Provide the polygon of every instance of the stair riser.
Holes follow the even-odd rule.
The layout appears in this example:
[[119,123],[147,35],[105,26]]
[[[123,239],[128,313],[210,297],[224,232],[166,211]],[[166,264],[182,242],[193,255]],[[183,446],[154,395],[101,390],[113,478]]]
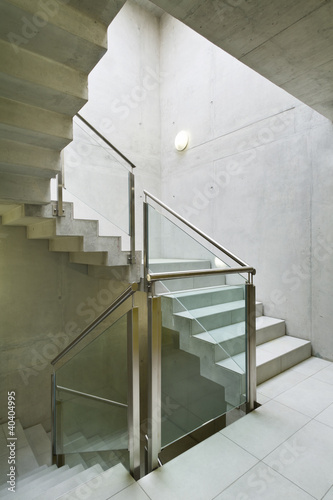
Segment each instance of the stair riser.
[[233,289],[227,289],[215,290],[210,293],[206,293],[184,296],[177,298],[173,298],[173,312],[175,313],[193,309],[201,308],[209,306],[232,302],[234,301],[243,300],[244,298],[243,288]]
[[311,356],[311,347],[310,343],[295,349],[261,365],[257,366],[257,383],[258,385],[290,368],[307,359]]
[[[205,329],[207,331],[244,321],[245,315],[245,307],[239,307],[239,308],[229,311],[220,312],[209,316],[200,317],[200,316],[194,319],[188,319],[190,326],[192,336],[193,335],[198,333],[202,333]],[[174,316],[177,318],[177,315]]]
[[[246,336],[244,330],[244,325],[241,324],[238,331],[236,336],[232,339],[219,343],[219,346],[215,346],[215,360],[216,362],[220,361],[227,356],[221,357],[221,356],[224,351],[230,356],[236,355],[245,351],[246,345]],[[284,322],[261,329],[257,329],[256,334],[256,344],[257,346],[285,335],[285,324]]]
[[269,341],[273,340],[277,338],[282,337],[285,335],[285,322],[282,322],[265,328],[257,329],[256,334],[256,344],[257,346]]
[[245,402],[246,384],[246,379],[245,375],[242,375],[227,369],[218,365],[207,363],[205,361],[200,364],[200,371],[201,375],[225,387],[225,395],[226,401],[234,406],[239,406]]

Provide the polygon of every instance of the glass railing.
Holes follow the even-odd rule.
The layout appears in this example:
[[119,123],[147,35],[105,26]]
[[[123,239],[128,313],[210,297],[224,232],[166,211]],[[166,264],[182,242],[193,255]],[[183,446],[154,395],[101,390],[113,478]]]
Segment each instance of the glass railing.
[[134,441],[134,433],[138,436],[139,419],[138,407],[134,408],[133,394],[138,391],[137,373],[133,374],[133,367],[138,365],[138,350],[133,352],[133,344],[137,342],[137,327],[134,323],[133,317],[137,318],[136,309],[133,309],[131,296],[136,288],[131,287],[104,313],[70,346],[52,362],[54,366],[52,404],[53,402],[53,453],[55,462],[73,464],[74,456],[76,460],[85,457],[98,463],[105,469],[121,462],[134,476],[137,465],[135,461],[140,453],[140,444]]
[[[228,413],[236,408],[249,409],[249,402],[253,396],[255,384],[249,382],[249,373],[253,374],[254,352],[250,371],[249,354],[249,338],[253,339],[254,293],[249,294],[249,288],[253,289],[252,281],[253,269],[175,213],[149,194],[145,206],[145,272],[148,290],[153,302],[151,317],[151,336],[153,345],[155,332],[159,332],[161,351],[161,391],[156,390],[156,402],[161,401],[161,436],[152,425],[152,440],[160,439],[159,457],[162,462],[190,443],[194,444],[211,433],[223,428],[226,424]],[[156,464],[152,458],[152,469]],[[156,453],[156,446],[151,454]]]
[[125,463],[129,469],[128,454],[128,392],[127,369],[127,315],[124,315],[69,361],[56,371],[55,375],[56,439],[56,447],[55,451],[57,455],[106,451],[119,451]]
[[220,428],[225,427],[225,419],[221,418],[229,411],[244,404],[246,400],[246,329],[245,284],[232,286],[218,284],[214,286],[210,286],[193,289],[181,292],[165,292],[161,297],[162,322],[161,327],[161,343],[162,349],[161,362],[162,410],[162,433],[161,442],[162,448],[200,428],[212,420],[220,417]]
[[79,115],[73,118],[73,141],[64,149],[64,183],[63,200],[69,202],[75,202],[75,217],[83,219],[95,219],[100,221],[100,230],[103,235],[110,235],[123,236],[124,246],[130,249],[131,245],[130,237],[134,237],[134,186],[133,165],[120,154],[104,137]]
[[[174,279],[166,287],[167,289],[178,290],[196,288],[203,286],[208,286],[210,281],[212,285],[221,284],[243,284],[245,280],[244,275],[249,279],[249,266],[238,259],[235,264],[236,257],[222,248],[214,245],[214,240],[208,241],[194,231],[162,206],[145,203],[145,223],[146,227],[145,248],[145,274],[164,273],[174,273],[186,271],[194,271],[198,273],[190,279],[177,278],[175,273]],[[213,271],[210,277],[203,272],[209,269]],[[230,269],[230,273],[223,274],[218,271]],[[233,272],[235,265],[239,269],[239,273]],[[200,275],[201,270],[204,276],[203,281]]]

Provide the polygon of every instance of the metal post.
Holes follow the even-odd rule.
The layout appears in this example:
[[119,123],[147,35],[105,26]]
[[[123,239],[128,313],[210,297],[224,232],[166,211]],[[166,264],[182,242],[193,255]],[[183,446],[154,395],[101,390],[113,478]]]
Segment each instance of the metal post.
[[61,423],[57,421],[57,413],[56,388],[56,378],[55,374],[51,374],[51,413],[52,425],[51,429],[52,451],[52,463],[57,465],[57,467],[62,467],[65,463],[65,458],[63,454],[58,453],[59,451],[57,445],[60,441],[61,450],[63,450],[62,439],[62,435],[59,436],[59,428]]
[[129,208],[130,212],[129,217],[130,249],[129,262],[134,265],[136,259],[135,256],[135,177],[132,171],[129,174]]
[[58,198],[57,205],[55,206],[53,211],[55,216],[61,217],[65,216],[64,209],[63,200],[64,178],[64,153],[62,150],[60,154],[61,160],[61,170],[58,172],[57,177],[57,196]]
[[158,460],[158,456],[161,450],[161,297],[148,297],[148,337],[150,362],[149,385],[149,418],[148,441],[148,473],[155,469],[159,466]]
[[133,476],[136,480],[140,479],[140,389],[139,366],[140,362],[139,357],[139,312],[137,307],[135,307],[127,313],[127,333],[128,373],[128,421],[129,443],[129,449],[130,471]]
[[247,411],[251,411],[255,409],[256,405],[256,312],[255,289],[254,285],[250,283],[245,284],[246,290],[246,322],[247,344]]
[[144,234],[143,239],[144,237],[143,246],[143,265],[144,277],[145,291],[149,290],[148,289],[147,281],[148,269],[148,263],[149,255],[148,257],[149,247],[149,213],[148,215],[149,206],[147,202],[143,202],[143,216]]
[[52,463],[55,464],[56,462],[56,403],[55,399],[56,395],[55,384],[55,376],[53,373],[51,376],[51,431],[52,453]]

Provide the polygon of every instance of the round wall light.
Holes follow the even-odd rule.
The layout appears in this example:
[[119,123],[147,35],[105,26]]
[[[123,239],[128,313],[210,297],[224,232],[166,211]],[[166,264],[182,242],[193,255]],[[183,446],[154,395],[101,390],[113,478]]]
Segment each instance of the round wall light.
[[185,150],[188,145],[189,141],[189,136],[188,132],[184,131],[180,131],[177,135],[175,139],[175,148],[179,151],[181,151]]

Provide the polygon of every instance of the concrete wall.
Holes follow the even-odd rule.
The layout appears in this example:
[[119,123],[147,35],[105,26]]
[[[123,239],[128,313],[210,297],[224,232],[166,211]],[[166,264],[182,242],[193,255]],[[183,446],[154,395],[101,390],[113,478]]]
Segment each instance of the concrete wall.
[[[333,297],[332,272],[333,237],[331,225],[333,148],[333,130],[331,122],[252,71],[168,15],[163,15],[161,22],[161,71],[168,74],[161,84],[161,103],[162,199],[245,261],[257,268],[256,282],[258,299],[264,302],[265,314],[285,319],[288,334],[311,340],[314,354],[333,360],[333,342],[330,306]],[[182,128],[190,133],[190,145],[184,152],[178,153],[174,147],[174,137]]]
[[116,280],[98,280],[88,276],[86,266],[68,263],[68,254],[48,252],[48,241],[36,240],[27,240],[25,227],[7,227],[0,225],[0,284],[1,317],[0,334],[1,343],[0,356],[0,376],[1,380],[0,403],[0,423],[7,421],[7,391],[16,390],[16,414],[24,428],[41,422],[46,429],[50,429],[51,389],[51,368],[50,361],[92,321],[127,285]]
[[[109,27],[108,34],[108,52],[89,76],[89,101],[80,112],[88,121],[137,166],[135,170],[136,181],[137,233],[138,248],[142,247],[142,192],[144,188],[159,196],[160,192],[160,83],[164,76],[160,74],[159,61],[159,19],[150,12],[143,9],[134,2],[128,1]],[[111,227],[98,214],[105,215],[113,220],[114,210],[121,206],[127,193],[124,176],[126,176],[125,162],[118,157],[119,163],[118,167],[122,177],[121,185],[115,183],[110,175],[107,183],[105,174],[111,165],[105,150],[97,166],[91,156],[88,161],[85,150],[73,144],[69,146],[67,158],[69,162],[66,174],[67,199],[76,203],[76,216],[89,216],[88,208],[80,205],[77,199],[71,197],[69,191],[78,196],[77,184],[79,179],[80,185],[80,199],[97,210],[97,214],[92,213],[92,217],[101,218],[101,234],[110,234]],[[98,169],[104,173],[98,179],[95,173]],[[114,163],[112,169],[116,172],[117,167]],[[83,163],[85,167],[83,173],[81,167]]]

